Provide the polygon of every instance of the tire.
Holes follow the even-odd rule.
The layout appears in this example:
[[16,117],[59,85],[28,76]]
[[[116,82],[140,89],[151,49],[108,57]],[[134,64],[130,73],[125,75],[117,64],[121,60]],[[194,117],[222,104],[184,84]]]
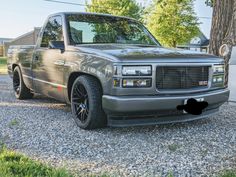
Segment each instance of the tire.
[[71,104],[72,112],[74,119],[76,123],[80,128],[89,130],[92,129],[98,128],[102,128],[106,126],[107,122],[106,114],[104,112],[102,108],[102,89],[100,83],[94,78],[90,76],[85,75],[78,77],[74,82],[72,87],[71,96]]
[[30,89],[27,88],[23,80],[23,79],[20,68],[18,66],[16,67],[15,68],[13,72],[13,87],[16,98],[22,100],[27,99],[31,99],[33,97],[33,93],[31,93]]

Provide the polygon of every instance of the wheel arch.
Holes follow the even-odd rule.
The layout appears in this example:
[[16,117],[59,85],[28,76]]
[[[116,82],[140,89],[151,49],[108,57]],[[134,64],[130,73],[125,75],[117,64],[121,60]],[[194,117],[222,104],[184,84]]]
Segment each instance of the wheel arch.
[[12,66],[12,73],[17,66],[19,67],[19,65],[15,63],[13,63]]
[[102,94],[103,92],[103,88],[102,84],[100,80],[97,76],[81,72],[72,72],[69,76],[67,83],[67,94],[69,102],[71,99],[71,92],[74,81],[80,76],[85,75],[92,77],[96,79],[100,85],[102,90]]

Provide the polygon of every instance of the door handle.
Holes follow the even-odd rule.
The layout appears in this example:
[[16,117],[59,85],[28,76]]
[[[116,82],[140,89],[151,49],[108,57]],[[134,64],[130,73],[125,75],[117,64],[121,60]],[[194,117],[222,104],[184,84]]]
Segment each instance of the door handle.
[[39,60],[39,56],[35,56],[34,60],[35,58],[35,61],[38,61]]
[[65,65],[65,61],[61,60],[58,60],[54,62],[54,64],[60,66],[64,66]]

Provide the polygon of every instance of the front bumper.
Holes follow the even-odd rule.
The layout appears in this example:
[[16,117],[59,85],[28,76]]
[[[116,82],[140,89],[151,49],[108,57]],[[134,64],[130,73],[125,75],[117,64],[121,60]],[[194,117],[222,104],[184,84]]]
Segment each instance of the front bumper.
[[[112,126],[124,126],[128,124],[131,125],[137,125],[154,124],[176,122],[180,122],[198,119],[205,117],[217,112],[219,108],[224,102],[228,101],[229,95],[229,89],[220,89],[222,90],[210,91],[212,92],[199,93],[173,96],[169,95],[158,96],[117,96],[103,95],[103,110],[107,113],[108,117],[108,124]],[[196,98],[194,99],[202,98],[209,103],[208,109],[204,110],[203,114],[197,116],[188,114],[184,114],[183,111],[178,111],[176,107],[179,105],[183,105],[185,100],[192,98]]]

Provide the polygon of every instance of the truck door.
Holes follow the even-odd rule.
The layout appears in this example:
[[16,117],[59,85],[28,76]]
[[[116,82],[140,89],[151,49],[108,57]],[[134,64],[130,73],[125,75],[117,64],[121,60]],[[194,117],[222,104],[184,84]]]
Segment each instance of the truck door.
[[236,46],[234,47],[233,48],[230,61],[229,72],[229,82],[230,96],[229,100],[236,103],[236,77],[235,79],[236,75]]
[[64,45],[63,41],[64,41],[63,35],[62,22],[62,16],[55,16],[50,18],[49,19],[40,35],[38,43],[35,49],[35,53],[34,53],[32,66],[33,74],[33,86],[35,91],[42,94],[47,96],[52,97],[58,100],[64,101],[64,89],[67,88],[63,85],[64,83],[64,69],[65,55],[63,51],[59,49],[54,49],[50,48],[49,43],[53,41],[60,41]]

